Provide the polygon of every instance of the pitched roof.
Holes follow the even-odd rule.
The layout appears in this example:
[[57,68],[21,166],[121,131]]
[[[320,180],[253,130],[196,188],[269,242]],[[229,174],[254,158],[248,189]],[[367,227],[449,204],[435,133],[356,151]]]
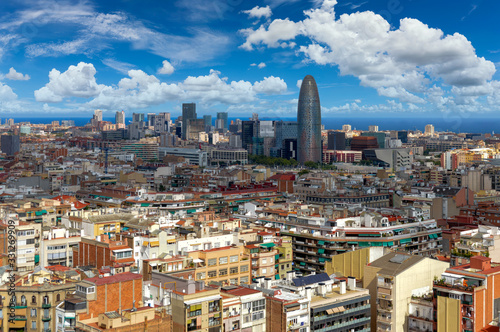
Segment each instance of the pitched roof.
[[95,277],[84,280],[93,283],[98,286],[100,285],[117,283],[122,282],[126,282],[126,281],[142,279],[142,275],[134,273],[128,272],[126,272],[118,274],[112,276],[99,278],[100,277]]

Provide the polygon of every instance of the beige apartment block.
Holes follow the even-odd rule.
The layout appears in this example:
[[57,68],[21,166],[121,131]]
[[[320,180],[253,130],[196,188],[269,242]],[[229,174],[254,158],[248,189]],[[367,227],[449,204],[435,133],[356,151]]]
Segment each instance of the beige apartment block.
[[371,311],[371,331],[408,331],[407,318],[409,314],[409,306],[412,296],[418,296],[426,293],[433,288],[434,276],[439,276],[449,267],[449,263],[440,261],[425,257],[408,255],[392,252],[372,262],[364,268],[363,287],[369,289],[372,304]]

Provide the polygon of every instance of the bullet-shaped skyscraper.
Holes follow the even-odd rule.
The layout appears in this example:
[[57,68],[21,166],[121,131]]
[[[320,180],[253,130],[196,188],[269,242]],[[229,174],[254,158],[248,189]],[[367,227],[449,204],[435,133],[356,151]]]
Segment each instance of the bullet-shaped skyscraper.
[[322,156],[321,125],[321,112],[319,94],[315,80],[311,75],[307,75],[303,80],[301,85],[298,106],[297,120],[298,124],[297,155],[297,160],[300,164],[304,164],[306,161],[321,162]]

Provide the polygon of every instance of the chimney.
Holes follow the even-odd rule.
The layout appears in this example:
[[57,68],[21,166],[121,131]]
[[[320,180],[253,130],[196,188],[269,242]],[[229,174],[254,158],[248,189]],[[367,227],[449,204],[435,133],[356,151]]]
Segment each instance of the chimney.
[[305,291],[307,299],[310,301],[311,301],[312,295],[312,291],[311,287],[307,286],[309,287],[305,287]]
[[271,287],[271,278],[265,278],[264,280],[264,284],[266,289],[270,289]]
[[346,282],[345,280],[341,280],[340,283],[340,294],[345,294],[346,292]]
[[347,285],[349,290],[354,290],[356,287],[356,279],[355,277],[349,276],[348,278]]
[[320,296],[324,296],[322,297],[326,296],[326,288],[325,283],[322,282],[318,284],[318,295]]

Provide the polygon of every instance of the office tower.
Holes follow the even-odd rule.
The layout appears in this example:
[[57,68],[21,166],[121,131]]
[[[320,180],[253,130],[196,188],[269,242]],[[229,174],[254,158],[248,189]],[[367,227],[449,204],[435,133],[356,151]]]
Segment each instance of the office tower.
[[221,127],[224,131],[225,133],[228,129],[228,113],[226,112],[218,112],[217,115],[217,119],[220,120],[218,119],[222,120],[222,127]]
[[283,157],[284,141],[286,139],[297,139],[298,133],[298,123],[295,121],[275,121],[274,125],[275,129],[275,142],[274,146],[271,150],[271,156],[278,157]]
[[96,119],[96,121],[100,121],[99,122],[103,120],[102,115],[102,110],[97,109],[97,110],[94,111],[94,119]]
[[8,156],[12,156],[20,151],[20,140],[19,135],[3,135],[2,134],[0,144],[1,142],[1,148],[2,152],[6,154]]
[[345,150],[346,148],[346,137],[344,132],[335,132],[332,131],[328,132],[328,137],[327,146],[328,150]]
[[115,124],[125,124],[125,112],[123,111],[117,111],[115,115]]
[[[187,120],[188,123],[186,129],[186,138],[184,139],[189,139],[198,140],[200,132],[204,132],[205,130],[205,123],[203,119],[199,119],[193,118],[195,119],[191,119]],[[185,121],[183,121],[184,125]]]
[[386,140],[387,136],[385,132],[365,132],[361,133],[361,136],[371,137],[375,137],[377,140],[378,147],[382,149],[388,147],[387,145],[386,147]]
[[154,127],[156,118],[156,115],[157,117],[156,113],[148,113],[147,116],[147,126],[150,127]]
[[145,117],[144,113],[133,113],[133,117],[132,122],[145,122]]
[[433,136],[434,134],[434,126],[431,124],[429,124],[425,126],[425,135],[428,136]]
[[[205,126],[209,128],[210,127],[212,126],[212,116],[210,115],[204,115],[203,118],[205,122]],[[211,130],[207,130],[207,132],[209,131]]]
[[408,132],[406,131],[398,131],[397,134],[397,139],[401,140],[402,143],[408,143]]
[[182,139],[186,139],[187,137],[187,127],[189,123],[189,120],[193,120],[197,118],[196,109],[196,104],[194,103],[183,103],[182,106]]
[[351,145],[351,150],[354,151],[362,151],[366,149],[377,149],[379,148],[377,140],[377,138],[372,136],[357,136],[352,138]]
[[376,125],[370,125],[369,128],[369,132],[378,132],[379,130],[378,126]]
[[258,138],[259,126],[259,122],[257,121],[250,120],[246,121],[242,121],[241,139],[242,147],[242,148],[247,150],[249,154],[253,154],[252,149],[253,143],[253,139],[254,137]]
[[155,133],[160,133],[169,132],[170,130],[170,113],[164,112],[163,113],[155,114],[153,125]]
[[6,124],[9,126],[13,126],[15,123],[14,119],[8,119],[7,121],[6,119]]
[[298,128],[297,155],[299,163],[304,164],[306,161],[321,162],[322,156],[321,125],[321,112],[319,95],[316,83],[314,79],[311,75],[307,75],[302,82],[299,96],[297,117],[298,121]]
[[342,131],[346,132],[350,132],[352,129],[351,125],[347,124],[346,124],[342,126]]

